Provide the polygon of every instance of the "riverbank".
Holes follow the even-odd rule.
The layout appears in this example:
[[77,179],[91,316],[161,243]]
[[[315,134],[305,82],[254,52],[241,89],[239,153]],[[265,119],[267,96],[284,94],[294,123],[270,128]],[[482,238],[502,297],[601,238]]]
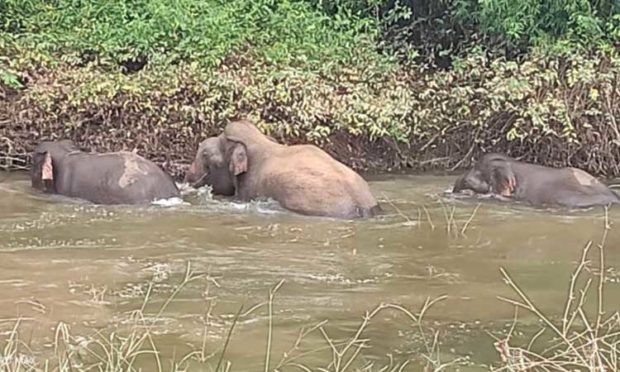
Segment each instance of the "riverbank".
[[463,67],[446,71],[425,71],[422,66],[396,68],[379,75],[365,75],[365,70],[342,71],[334,78],[278,68],[254,61],[229,60],[213,72],[185,64],[162,71],[141,71],[135,74],[102,71],[95,66],[60,66],[28,72],[26,88],[14,89],[3,86],[0,104],[0,168],[15,169],[28,166],[28,154],[40,139],[70,137],[81,146],[98,151],[137,149],[139,153],[161,164],[179,177],[194,155],[198,143],[207,136],[218,134],[231,117],[246,117],[258,123],[263,130],[284,143],[315,143],[346,164],[361,170],[451,170],[466,166],[482,152],[494,151],[551,166],[575,166],[601,176],[620,176],[620,113],[619,96],[620,57],[615,53],[598,53],[589,58],[577,56],[561,60],[531,59],[519,64],[503,60],[490,60],[481,55],[472,55],[461,61]]
[[[477,2],[429,3],[429,9],[408,4],[401,9],[388,2],[379,2],[374,10],[357,1],[233,1],[138,2],[127,5],[89,0],[78,6],[64,0],[51,7],[41,0],[31,0],[25,5],[7,1],[0,10],[0,101],[0,169],[20,169],[29,167],[29,154],[40,139],[70,138],[83,147],[98,151],[133,149],[181,178],[201,139],[219,133],[229,119],[242,116],[258,123],[262,129],[283,143],[315,143],[352,168],[369,171],[410,170],[454,170],[466,167],[483,152],[498,151],[528,161],[553,166],[576,166],[602,177],[620,177],[620,55],[614,43],[620,33],[611,5],[589,11],[573,9],[606,33],[586,32],[573,23],[563,9],[548,10],[563,33],[551,35],[504,30],[491,21],[505,19],[504,26],[523,19],[522,9],[485,8]],[[433,23],[425,17],[439,18],[448,13],[450,23]],[[532,25],[545,25],[532,18]]]

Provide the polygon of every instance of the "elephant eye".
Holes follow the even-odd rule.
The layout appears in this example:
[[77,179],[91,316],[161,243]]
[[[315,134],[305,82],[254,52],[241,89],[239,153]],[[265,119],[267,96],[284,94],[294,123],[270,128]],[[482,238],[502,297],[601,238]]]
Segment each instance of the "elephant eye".
[[201,151],[203,161],[204,159],[205,164],[211,164],[215,161],[215,157],[212,150],[206,148]]

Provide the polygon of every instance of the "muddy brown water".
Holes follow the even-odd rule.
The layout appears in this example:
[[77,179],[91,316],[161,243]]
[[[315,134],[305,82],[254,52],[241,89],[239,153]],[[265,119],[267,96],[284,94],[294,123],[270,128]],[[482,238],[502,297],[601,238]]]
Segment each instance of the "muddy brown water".
[[[385,209],[385,216],[363,221],[345,221],[305,217],[282,211],[268,202],[241,204],[211,198],[207,192],[185,194],[186,205],[138,207],[88,205],[31,191],[26,173],[0,174],[0,299],[0,330],[4,341],[19,317],[22,339],[36,358],[47,359],[53,352],[54,329],[59,322],[68,324],[71,334],[86,344],[100,334],[128,331],[132,311],[141,308],[150,285],[151,291],[145,312],[152,317],[173,293],[185,275],[188,263],[200,277],[181,288],[151,329],[166,370],[170,370],[170,359],[180,360],[189,350],[202,348],[215,355],[207,362],[213,369],[240,305],[246,310],[265,301],[271,288],[283,281],[273,300],[271,369],[278,365],[287,351],[292,362],[279,370],[298,370],[293,361],[313,368],[327,367],[333,356],[321,330],[312,331],[293,349],[300,331],[325,320],[324,333],[335,342],[354,336],[365,314],[381,303],[395,303],[417,313],[426,299],[447,296],[427,312],[423,326],[439,332],[439,356],[444,363],[456,357],[467,357],[470,364],[461,370],[483,370],[498,360],[491,337],[504,335],[514,315],[514,308],[497,297],[516,297],[503,281],[499,269],[505,268],[543,312],[560,315],[565,301],[570,274],[588,241],[600,242],[606,218],[603,208],[584,210],[539,209],[484,200],[457,199],[443,194],[455,177],[426,175],[386,175],[369,177],[371,188]],[[369,341],[352,367],[379,366],[415,359],[407,368],[417,371],[432,338],[429,332],[425,343],[417,327],[400,312],[387,309],[372,319],[360,337]],[[238,318],[225,354],[233,371],[263,370],[269,321],[266,305]],[[620,230],[612,226],[605,245],[607,277],[605,304],[608,309],[619,308]],[[620,210],[611,208],[607,219],[612,224],[620,218]],[[522,310],[519,315],[525,325],[537,323]],[[210,370],[195,362],[189,370]]]

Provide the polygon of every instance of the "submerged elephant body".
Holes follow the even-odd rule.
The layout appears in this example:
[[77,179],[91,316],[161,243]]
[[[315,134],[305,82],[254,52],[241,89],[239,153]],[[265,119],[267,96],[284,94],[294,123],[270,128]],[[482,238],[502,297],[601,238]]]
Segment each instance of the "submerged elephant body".
[[569,167],[563,168],[554,168],[529,163],[521,162],[501,154],[491,153],[483,156],[474,166],[471,170],[457,179],[452,192],[459,192],[463,190],[470,190],[480,194],[494,194],[539,206],[548,205],[564,206],[571,208],[577,208],[620,203],[619,196],[597,179],[583,170]]
[[164,199],[180,196],[179,191],[171,177],[155,164],[132,152],[94,153],[86,153],[78,150],[71,141],[61,141],[57,142],[43,142],[36,147],[33,156],[33,167],[31,177],[33,187],[44,191],[82,199],[98,204],[148,204],[159,199]]
[[234,195],[240,200],[247,201],[259,198],[271,198],[279,202],[282,207],[301,214],[342,218],[370,217],[378,213],[380,209],[365,180],[358,174],[314,145],[298,145],[290,146],[279,144],[261,133],[252,123],[245,121],[237,121],[229,124],[220,136],[208,138],[200,144],[196,157],[185,179],[196,187],[206,184],[211,185],[215,194]]

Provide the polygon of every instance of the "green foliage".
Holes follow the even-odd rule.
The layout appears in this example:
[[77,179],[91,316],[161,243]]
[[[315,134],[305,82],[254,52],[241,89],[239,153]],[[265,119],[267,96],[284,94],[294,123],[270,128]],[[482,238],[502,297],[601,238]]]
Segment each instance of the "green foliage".
[[44,0],[5,0],[0,7],[0,29],[5,31],[4,38],[11,38],[16,45],[36,46],[39,51],[63,56],[64,61],[79,64],[95,59],[104,64],[125,64],[132,61],[146,60],[150,65],[163,66],[191,61],[209,67],[218,66],[227,56],[249,50],[269,63],[282,63],[313,68],[322,67],[327,63],[355,63],[360,55],[376,59],[382,58],[373,50],[374,37],[372,20],[341,17],[331,18],[313,9],[308,3],[283,0],[259,0],[255,1],[235,0],[180,0],[176,1],[158,0],[112,1],[90,0],[58,0],[51,2]]
[[620,41],[613,33],[607,34],[606,29],[614,28],[614,17],[619,16],[620,6],[618,2],[611,0],[573,0],[553,1],[531,0],[514,1],[506,0],[482,0],[481,5],[480,20],[482,24],[482,29],[488,34],[503,38],[507,44],[523,43],[538,44],[548,45],[550,42],[568,39],[580,46],[585,46],[595,43],[607,42],[611,43]]
[[[2,85],[4,85],[10,88],[15,89],[22,88],[23,86],[20,81],[17,73],[8,68],[8,58],[0,56],[0,89]],[[0,48],[2,47],[2,43],[0,41]]]
[[[219,66],[227,57],[245,54],[268,63],[324,72],[337,66],[374,64],[385,67],[392,63],[389,57],[378,52],[397,54],[405,61],[422,61],[421,57],[442,67],[450,67],[453,57],[466,55],[471,47],[482,44],[491,52],[500,52],[509,57],[523,54],[533,47],[555,54],[564,54],[575,49],[587,50],[593,47],[611,47],[620,43],[620,1],[610,0],[354,0],[180,0],[171,2],[164,0],[137,0],[129,2],[118,0],[3,0],[0,4],[0,41],[10,46],[17,56],[47,60],[62,56],[62,61],[80,65],[96,60],[100,64],[108,66],[120,65],[129,70],[139,70],[146,62],[152,68],[193,61],[208,68]],[[25,53],[26,48],[37,53]]]
[[532,47],[557,53],[564,53],[572,49],[589,49],[594,46],[611,46],[620,43],[620,1],[614,0],[412,0],[310,0],[313,4],[328,14],[337,14],[345,11],[358,16],[376,19],[387,44],[398,49],[415,48],[423,54],[452,54],[456,51],[462,52],[481,42],[491,49],[500,47],[508,55],[518,55]]
[[23,86],[19,80],[19,76],[14,73],[0,66],[0,84],[3,84],[10,88],[16,89],[20,88],[24,87]]
[[596,174],[619,175],[620,108],[615,103],[620,86],[620,57],[617,53],[599,52],[591,57],[576,55],[554,59],[536,54],[519,63],[501,58],[491,59],[483,52],[472,52],[467,57],[456,59],[454,69],[429,73],[424,70],[401,70],[379,73],[374,65],[344,69],[336,76],[324,76],[291,68],[280,68],[276,74],[271,66],[260,61],[229,61],[224,70],[209,71],[190,63],[128,75],[116,71],[102,72],[94,66],[76,67],[64,65],[30,83],[18,99],[0,103],[0,121],[11,125],[0,129],[0,137],[12,138],[14,151],[28,153],[38,139],[32,133],[42,136],[69,136],[85,146],[102,151],[134,148],[155,161],[173,159],[181,164],[191,161],[198,140],[217,134],[230,118],[247,117],[281,142],[305,143],[311,142],[330,148],[337,158],[346,163],[385,169],[409,166],[418,168],[435,158],[431,165],[444,169],[462,164],[481,151],[501,151],[545,164],[578,166]]
[[[551,165],[579,165],[595,173],[619,174],[617,148],[620,138],[617,98],[620,58],[614,46],[620,43],[620,2],[612,0],[259,0],[133,0],[0,0],[0,95],[16,98],[0,101],[0,122],[12,124],[0,133],[26,154],[35,140],[30,133],[70,135],[85,145],[118,149],[129,142],[151,158],[162,160],[162,154],[172,152],[175,159],[188,162],[197,140],[215,132],[231,117],[248,117],[283,141],[314,142],[326,146],[335,143],[333,151],[342,161],[373,162],[374,167],[390,168],[444,159],[448,166],[459,166],[477,151],[495,150],[525,156]],[[394,54],[406,63],[395,63]]]

